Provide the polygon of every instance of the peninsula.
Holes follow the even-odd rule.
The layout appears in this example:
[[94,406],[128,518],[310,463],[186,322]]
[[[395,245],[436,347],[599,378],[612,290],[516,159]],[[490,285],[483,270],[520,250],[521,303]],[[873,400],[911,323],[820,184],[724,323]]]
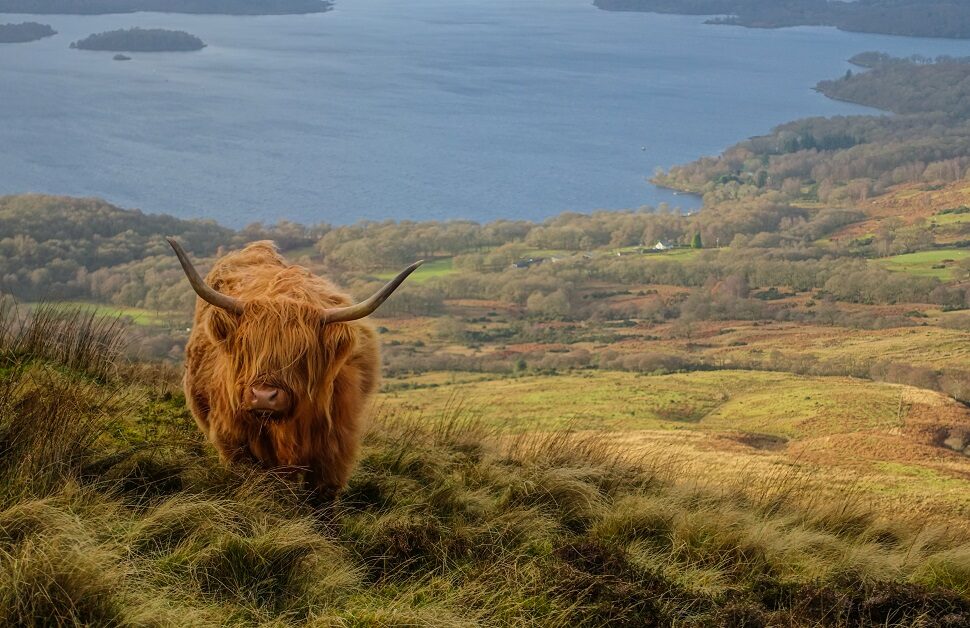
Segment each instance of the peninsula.
[[970,3],[953,0],[857,0],[853,2],[834,0],[789,0],[785,2],[774,0],[594,0],[594,5],[603,10],[665,13],[670,14],[719,16],[711,19],[708,23],[736,25],[759,28],[775,28],[795,26],[833,26],[845,31],[862,32],[919,37],[970,38]]

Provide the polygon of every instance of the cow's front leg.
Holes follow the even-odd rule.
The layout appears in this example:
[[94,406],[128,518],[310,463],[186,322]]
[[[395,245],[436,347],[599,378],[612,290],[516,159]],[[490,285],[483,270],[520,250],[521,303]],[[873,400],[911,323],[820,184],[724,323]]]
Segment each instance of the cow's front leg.
[[343,487],[343,484],[337,482],[326,473],[316,470],[308,470],[304,476],[304,480],[305,486],[309,493],[311,505],[318,509],[326,509],[332,505]]
[[186,384],[184,387],[184,392],[189,409],[195,420],[199,428],[204,434],[208,434],[210,427],[209,415],[211,408],[209,398],[201,388]]
[[230,464],[239,464],[253,466],[257,466],[261,463],[254,453],[245,434],[234,432],[228,432],[217,429],[211,429],[209,434],[210,440],[218,452],[223,461]]

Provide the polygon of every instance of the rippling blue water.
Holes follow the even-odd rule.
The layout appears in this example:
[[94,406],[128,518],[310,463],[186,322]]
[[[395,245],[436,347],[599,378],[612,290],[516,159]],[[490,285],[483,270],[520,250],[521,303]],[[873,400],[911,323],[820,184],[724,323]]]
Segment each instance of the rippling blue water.
[[[563,211],[634,207],[662,202],[692,207],[697,201],[656,189],[645,180],[656,169],[714,153],[744,137],[767,132],[772,125],[803,116],[857,113],[864,109],[828,100],[810,90],[816,81],[844,74],[848,56],[870,48],[900,54],[970,54],[967,42],[849,34],[819,27],[767,31],[702,25],[702,18],[601,12],[582,0],[339,0],[335,12],[305,16],[244,17],[149,14],[102,16],[0,16],[0,22],[31,20],[52,24],[60,35],[36,43],[0,46],[0,194],[33,191],[102,197],[123,206],[190,217],[208,217],[233,225],[284,218],[305,222],[347,223],[362,219],[541,218]],[[133,61],[112,62],[112,54],[70,50],[68,44],[93,32],[132,26],[184,29],[203,38],[209,47],[194,53],[132,54]]]

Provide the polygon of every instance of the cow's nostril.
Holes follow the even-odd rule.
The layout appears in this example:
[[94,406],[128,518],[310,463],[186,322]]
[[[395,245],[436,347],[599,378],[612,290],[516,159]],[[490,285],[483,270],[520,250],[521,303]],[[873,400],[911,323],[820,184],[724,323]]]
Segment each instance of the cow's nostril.
[[281,394],[281,389],[271,386],[267,386],[256,385],[250,387],[251,395],[251,408],[254,410],[281,411],[287,406],[287,398],[285,393]]

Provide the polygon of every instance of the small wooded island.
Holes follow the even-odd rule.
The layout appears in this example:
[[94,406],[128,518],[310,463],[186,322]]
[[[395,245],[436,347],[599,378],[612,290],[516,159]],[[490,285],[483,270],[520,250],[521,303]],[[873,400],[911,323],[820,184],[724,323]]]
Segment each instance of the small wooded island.
[[144,29],[136,27],[135,28],[115,30],[91,35],[70,45],[71,48],[89,50],[123,52],[153,52],[176,51],[191,51],[203,49],[207,45],[199,38],[187,32],[161,29]]
[[56,31],[49,25],[32,22],[26,22],[17,24],[0,24],[0,43],[24,43],[38,40],[47,37],[55,35]]

